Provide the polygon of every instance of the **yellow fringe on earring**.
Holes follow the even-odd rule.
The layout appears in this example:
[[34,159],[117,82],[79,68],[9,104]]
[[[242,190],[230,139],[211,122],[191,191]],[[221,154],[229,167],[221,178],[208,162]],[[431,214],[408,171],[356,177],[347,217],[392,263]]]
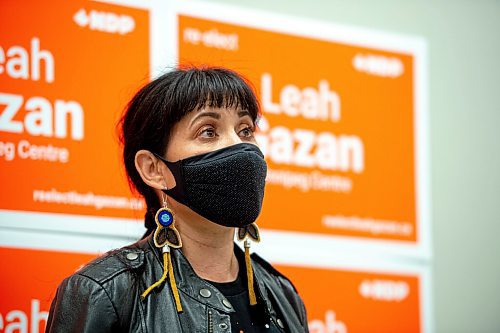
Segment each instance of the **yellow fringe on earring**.
[[257,303],[256,297],[254,289],[253,273],[253,269],[251,263],[250,253],[249,248],[250,248],[250,244],[248,240],[245,240],[244,246],[245,248],[245,259],[247,275],[248,286],[250,305],[256,305]]
[[173,293],[177,311],[178,313],[183,312],[178,291],[175,280],[171,258],[169,249],[164,248],[163,257],[163,265],[164,269],[163,272],[162,277],[148,288],[141,294],[141,299],[145,299],[150,292],[155,288],[159,286],[164,282],[169,274],[169,280],[171,288]]
[[163,274],[161,278],[148,288],[141,294],[141,299],[145,299],[148,294],[155,288],[162,284],[166,278],[169,270],[169,264],[168,266],[170,252],[164,252],[163,254],[164,268]]
[[169,255],[168,258],[169,267],[171,267],[169,278],[170,284],[173,294],[176,305],[177,312],[180,313],[183,311],[178,291],[176,284],[171,258]]

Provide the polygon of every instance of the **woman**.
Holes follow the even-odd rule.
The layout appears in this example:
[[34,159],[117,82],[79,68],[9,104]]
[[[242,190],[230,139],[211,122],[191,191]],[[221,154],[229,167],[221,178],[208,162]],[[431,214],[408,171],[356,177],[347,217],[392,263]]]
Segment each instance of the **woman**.
[[[124,164],[131,183],[145,199],[148,208],[145,219],[146,233],[142,240],[127,247],[110,252],[92,262],[62,282],[50,309],[47,332],[264,332],[308,332],[304,305],[292,284],[269,264],[255,254],[249,255],[250,241],[259,241],[258,228],[254,223],[261,210],[267,166],[253,136],[259,111],[255,94],[244,79],[234,72],[220,68],[190,68],[176,70],[165,74],[143,87],[130,102],[121,122]],[[245,241],[245,253],[233,243],[236,229],[239,239]]]

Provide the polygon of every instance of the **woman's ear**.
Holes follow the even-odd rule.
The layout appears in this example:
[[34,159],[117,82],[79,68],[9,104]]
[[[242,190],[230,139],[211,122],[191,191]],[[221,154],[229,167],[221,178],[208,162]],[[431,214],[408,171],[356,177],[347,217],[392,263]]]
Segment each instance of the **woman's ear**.
[[166,188],[171,188],[175,186],[175,180],[172,174],[168,168],[164,163],[148,150],[139,150],[135,156],[135,165],[136,169],[144,182],[151,187],[160,190]]

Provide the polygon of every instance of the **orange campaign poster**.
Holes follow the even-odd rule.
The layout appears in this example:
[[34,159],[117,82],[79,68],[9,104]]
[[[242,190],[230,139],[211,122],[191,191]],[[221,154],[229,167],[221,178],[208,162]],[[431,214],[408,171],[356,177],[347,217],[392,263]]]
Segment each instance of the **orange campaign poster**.
[[121,165],[116,124],[128,100],[139,86],[149,81],[149,14],[147,10],[82,0],[70,1],[23,1],[7,0],[2,2],[0,17],[0,171],[1,177],[0,198],[0,212],[43,212],[123,218],[137,217],[144,203],[130,194]]
[[[291,279],[305,303],[307,310],[310,333],[403,332],[423,332],[422,322],[423,316],[423,301],[421,297],[423,285],[421,276],[417,273],[385,273],[375,272],[368,269],[324,268],[298,267],[286,265],[275,265],[279,270]],[[0,276],[0,294],[2,298],[0,305],[0,327],[7,332],[43,332],[52,300],[58,285],[63,279],[97,256],[96,255],[71,252],[0,247],[0,256],[2,260],[2,272]]]
[[252,82],[259,96],[262,110],[257,139],[268,163],[267,183],[263,211],[259,219],[260,225],[269,230],[315,234],[369,241],[383,240],[406,245],[422,246],[427,219],[425,173],[424,97],[422,85],[425,44],[420,40],[383,34],[248,11],[219,8],[205,8],[199,3],[191,7],[188,2],[179,6],[177,18],[178,61],[182,65],[212,65],[229,67],[243,74]]
[[58,252],[28,249],[5,248],[1,247],[0,254],[2,261],[2,271],[0,277],[0,293],[2,301],[0,303],[0,327],[3,332],[28,332],[33,333],[44,332],[52,299],[55,295],[56,288],[63,279],[76,271],[79,267],[93,259],[95,255],[75,253]]
[[390,273],[372,272],[366,269],[360,270],[313,268],[286,266],[277,266],[279,270],[292,280],[303,300],[307,310],[309,329],[311,333],[335,333],[382,332],[386,333],[395,332],[415,333],[423,331],[422,320],[421,278],[416,274]]

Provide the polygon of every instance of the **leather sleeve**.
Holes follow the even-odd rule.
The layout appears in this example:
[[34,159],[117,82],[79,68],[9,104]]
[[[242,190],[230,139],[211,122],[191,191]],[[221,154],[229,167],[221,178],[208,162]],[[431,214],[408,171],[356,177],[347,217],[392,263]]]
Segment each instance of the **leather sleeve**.
[[304,304],[301,298],[295,288],[288,279],[283,277],[279,277],[279,281],[288,299],[298,315],[301,322],[304,328],[306,333],[309,333],[308,325],[306,309]]
[[64,280],[58,288],[55,298],[52,302],[46,328],[46,333],[65,332],[90,332],[94,333],[105,332],[110,332],[118,330],[118,322],[117,313],[106,291],[100,284],[88,277],[79,274],[75,274]]

